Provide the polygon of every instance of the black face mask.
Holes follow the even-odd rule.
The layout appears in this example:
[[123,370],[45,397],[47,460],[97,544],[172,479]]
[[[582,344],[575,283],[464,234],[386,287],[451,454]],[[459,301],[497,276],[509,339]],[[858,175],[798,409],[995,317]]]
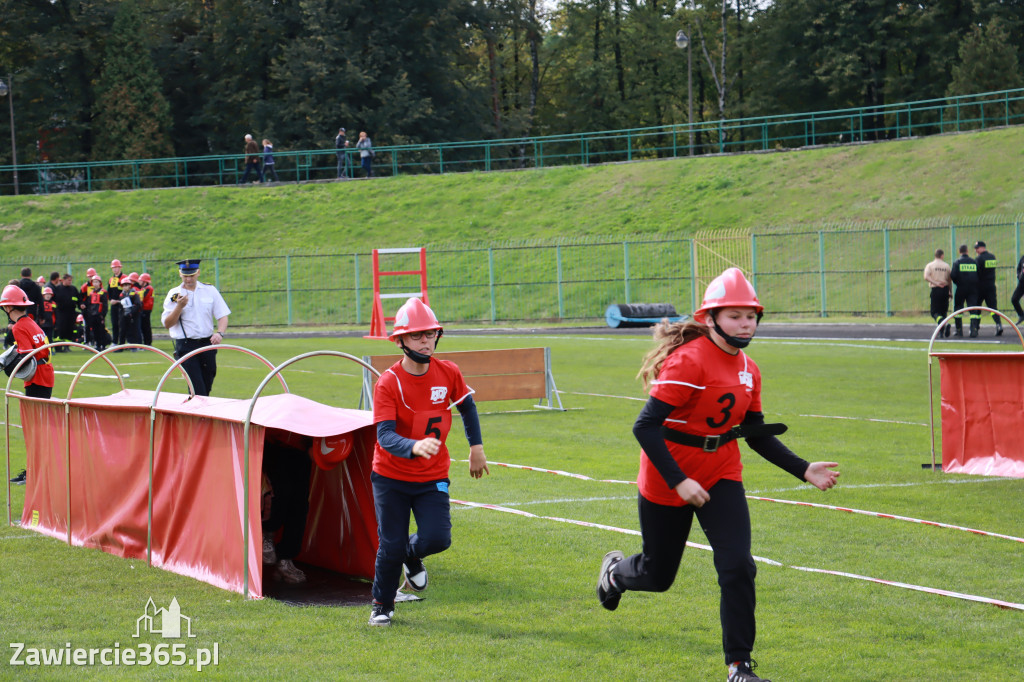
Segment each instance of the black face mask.
[[[404,354],[418,364],[429,364],[432,356],[423,354],[412,350],[405,346],[404,339],[401,339],[400,345]],[[435,345],[435,351],[443,334],[443,330],[438,330]]]
[[[716,315],[713,311],[710,315],[712,320],[714,329],[726,342],[730,346],[739,349],[743,349],[747,347],[753,338],[740,338],[727,335],[717,322]],[[764,314],[759,312],[757,316],[757,323],[759,324]]]

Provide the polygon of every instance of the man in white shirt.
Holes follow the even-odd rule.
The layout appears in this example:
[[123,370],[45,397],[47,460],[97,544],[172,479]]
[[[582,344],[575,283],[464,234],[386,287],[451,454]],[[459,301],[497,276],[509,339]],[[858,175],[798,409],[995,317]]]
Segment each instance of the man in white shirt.
[[[161,321],[168,330],[175,346],[175,358],[179,359],[193,350],[222,343],[227,327],[230,310],[216,287],[198,281],[200,260],[192,259],[177,262],[182,284],[169,290],[163,305]],[[196,395],[209,396],[216,373],[216,350],[201,353],[182,364],[191,381]]]
[[[923,277],[927,281],[930,288],[930,315],[938,324],[947,316],[949,303],[952,296],[951,281],[951,266],[943,260],[944,253],[943,249],[936,249],[934,260],[928,263],[924,269]],[[949,337],[951,332],[948,323],[942,332],[945,337]]]

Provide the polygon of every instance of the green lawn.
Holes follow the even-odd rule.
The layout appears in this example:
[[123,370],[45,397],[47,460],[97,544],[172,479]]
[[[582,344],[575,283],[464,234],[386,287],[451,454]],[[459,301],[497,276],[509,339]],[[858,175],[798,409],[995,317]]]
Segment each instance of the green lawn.
[[367,182],[336,182],[268,187],[217,187],[0,198],[0,221],[6,262],[35,262],[41,255],[102,262],[116,255],[123,260],[157,256],[181,258],[183,252],[221,255],[367,251],[372,248],[485,243],[586,237],[687,236],[702,228],[747,228],[902,220],[972,219],[989,214],[1014,215],[1024,211],[1024,195],[1017,181],[1024,142],[1024,127],[875,144],[772,153],[674,159],[588,167],[563,167],[540,170],[383,178]]
[[[290,607],[270,599],[245,602],[240,596],[132,561],[62,544],[16,527],[0,527],[0,616],[5,640],[40,647],[133,646],[134,624],[150,596],[160,606],[177,597],[202,648],[218,643],[220,662],[204,672],[220,678],[529,680],[546,679],[723,679],[717,590],[710,552],[688,549],[675,585],[665,594],[628,593],[614,614],[599,608],[593,589],[600,558],[608,549],[638,550],[639,537],[612,531],[476,508],[453,507],[454,541],[451,550],[427,560],[432,580],[423,603],[399,604],[391,629],[368,628],[369,607]],[[776,680],[933,680],[1006,679],[1018,674],[1023,612],[831,575],[798,571],[793,566],[830,569],[1024,604],[1022,543],[906,522],[751,500],[755,554],[784,565],[759,564],[758,644],[754,653],[762,673]],[[864,509],[1024,537],[1019,507],[1024,481],[937,474],[920,468],[929,457],[926,343],[783,342],[764,339],[749,348],[763,372],[765,412],[791,426],[783,441],[807,459],[833,459],[842,463],[840,485],[825,494],[799,482],[744,449],[745,483],[751,494]],[[634,486],[600,479],[633,480],[640,452],[629,430],[645,395],[633,375],[650,342],[646,337],[560,336],[554,331],[533,338],[452,333],[444,339],[445,351],[550,345],[556,380],[568,413],[484,414],[482,424],[489,460],[580,473],[595,481],[494,466],[483,480],[470,480],[464,462],[452,463],[452,498],[517,508],[533,514],[638,529]],[[360,388],[356,364],[318,357],[285,374],[294,392],[328,403],[354,408]],[[359,339],[233,339],[276,362],[313,349],[341,350],[357,355],[391,353],[391,345]],[[265,373],[242,354],[221,353],[215,395],[249,396]],[[153,354],[116,355],[129,387],[151,389],[166,367]],[[28,669],[11,667],[6,658],[0,676],[67,679],[80,673],[75,667]],[[165,677],[166,671],[152,668],[87,669],[89,676]],[[112,393],[116,381],[84,379],[79,395]],[[17,429],[12,436],[12,467],[18,472],[25,458]],[[57,370],[75,370],[85,354],[58,357]],[[467,457],[456,427],[449,442],[457,459]],[[19,517],[24,488],[14,487],[13,507]],[[481,405],[482,411],[529,406],[518,403]],[[66,392],[69,376],[60,374],[57,393]],[[706,542],[696,526],[690,540]]]

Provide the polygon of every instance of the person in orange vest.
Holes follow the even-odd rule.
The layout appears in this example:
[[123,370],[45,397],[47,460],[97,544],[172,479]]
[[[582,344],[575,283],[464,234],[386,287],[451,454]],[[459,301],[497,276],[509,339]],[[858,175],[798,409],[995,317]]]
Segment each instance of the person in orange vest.
[[[13,325],[12,329],[15,342],[14,349],[10,360],[5,359],[5,371],[10,373],[20,360],[17,356],[23,356],[38,348],[47,345],[46,335],[37,323],[27,315],[26,309],[34,305],[18,285],[7,285],[0,296],[0,307],[8,316]],[[50,399],[54,384],[54,370],[50,362],[50,354],[48,349],[35,354],[15,375],[25,381],[25,395],[29,397]]]
[[139,277],[142,299],[142,312],[141,323],[142,341],[144,344],[152,346],[152,334],[151,317],[155,302],[155,290],[151,283],[151,275],[148,273],[142,273]]
[[112,273],[107,282],[107,299],[111,315],[112,335],[113,344],[123,343],[124,337],[120,323],[121,314],[120,307],[120,300],[122,293],[120,281],[122,277],[122,266],[121,261],[114,258],[111,262],[111,269]]

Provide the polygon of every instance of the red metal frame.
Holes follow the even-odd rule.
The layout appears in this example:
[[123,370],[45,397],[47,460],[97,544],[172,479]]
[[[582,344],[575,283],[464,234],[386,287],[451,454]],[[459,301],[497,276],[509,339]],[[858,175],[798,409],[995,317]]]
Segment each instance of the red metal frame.
[[[407,298],[411,296],[419,296],[424,303],[429,306],[429,301],[427,287],[427,275],[426,252],[425,248],[374,249],[372,253],[373,277],[373,308],[369,333],[363,338],[384,340],[388,338],[387,322],[394,322],[395,316],[385,316],[382,303],[382,298]],[[419,275],[420,281],[420,292],[416,292],[400,294],[381,294],[380,277]],[[420,266],[418,270],[390,271],[381,271],[380,266],[380,254],[410,253],[419,252]]]

